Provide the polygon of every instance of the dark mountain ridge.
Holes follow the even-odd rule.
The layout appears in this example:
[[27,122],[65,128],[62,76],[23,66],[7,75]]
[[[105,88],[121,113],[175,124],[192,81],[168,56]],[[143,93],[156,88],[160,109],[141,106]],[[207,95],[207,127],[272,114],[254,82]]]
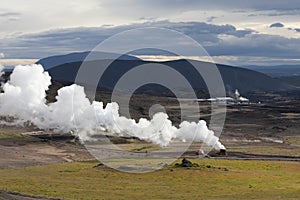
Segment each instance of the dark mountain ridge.
[[[206,84],[201,76],[191,64],[199,66],[204,70],[207,70],[215,64],[191,60],[190,61],[184,60],[178,60],[163,62],[158,62],[138,60],[133,59],[129,60],[118,59],[113,61],[108,59],[104,60],[94,60],[85,62],[85,65],[89,66],[91,69],[99,67],[106,67],[107,63],[111,63],[104,73],[99,82],[99,87],[111,90],[113,89],[119,79],[127,72],[137,66],[145,64],[153,65],[153,67],[157,67],[156,63],[162,64],[174,69],[184,76],[190,83],[194,89],[198,89],[207,90]],[[216,64],[217,67],[223,79],[225,88],[228,93],[233,92],[236,88],[241,92],[248,92],[255,91],[266,92],[290,90],[295,89],[295,88],[279,80],[273,78],[261,73],[252,70],[224,65]],[[81,61],[77,62],[66,63],[50,68],[46,65],[45,67],[55,81],[67,83],[73,83],[76,77],[78,71],[82,63]],[[155,89],[154,85],[148,86],[147,90]],[[170,77],[166,77],[167,80]]]
[[64,55],[60,55],[52,56],[41,59],[37,62],[37,64],[41,64],[47,70],[53,67],[55,67],[64,64],[76,62],[81,62],[85,60],[88,61],[99,60],[110,59],[114,59],[116,58],[124,60],[141,60],[138,58],[133,56],[127,55],[121,55],[113,53],[101,52],[92,52],[92,53],[89,51],[85,52],[77,52]]

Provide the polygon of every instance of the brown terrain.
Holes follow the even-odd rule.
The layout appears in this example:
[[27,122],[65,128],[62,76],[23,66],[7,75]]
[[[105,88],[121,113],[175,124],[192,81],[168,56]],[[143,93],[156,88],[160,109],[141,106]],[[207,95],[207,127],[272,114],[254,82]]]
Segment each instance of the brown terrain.
[[[299,92],[280,94],[281,93],[260,94],[258,93],[245,95],[253,103],[246,105],[228,105],[225,125],[220,139],[227,149],[227,155],[220,156],[217,152],[210,152],[209,157],[216,159],[242,159],[271,160],[300,161],[300,109],[299,105],[300,101],[300,96]],[[33,127],[14,127],[1,125],[0,128],[0,168],[15,168],[38,165],[44,165],[58,163],[95,160],[89,153],[84,146],[79,143],[76,138],[69,134],[56,134],[50,131],[45,131],[39,130]],[[176,99],[171,98],[143,95],[135,95],[132,99],[130,111],[133,118],[145,117],[148,118],[148,110],[151,104],[157,104],[165,105],[166,110],[172,120],[177,124],[180,122],[180,111]],[[122,148],[131,150],[135,146],[152,145],[145,142],[137,140],[133,138],[117,138],[111,137],[112,141],[117,144]],[[33,197],[22,196],[17,194],[3,192],[0,192],[0,199],[33,199]],[[207,103],[200,103],[201,117],[209,122],[210,116],[210,105]],[[196,152],[202,144],[194,143],[183,156],[186,157],[197,157]],[[145,150],[141,149],[136,152],[152,151],[151,149]],[[108,101],[109,97],[105,99]]]

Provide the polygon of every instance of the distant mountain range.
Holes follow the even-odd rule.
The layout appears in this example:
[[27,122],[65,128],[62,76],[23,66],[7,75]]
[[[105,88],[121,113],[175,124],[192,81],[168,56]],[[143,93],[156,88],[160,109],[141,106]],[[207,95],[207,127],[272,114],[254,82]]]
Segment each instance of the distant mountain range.
[[94,52],[92,53],[88,51],[86,52],[79,52],[62,55],[47,57],[39,60],[37,63],[43,65],[46,70],[50,69],[50,68],[58,66],[63,64],[77,62],[81,62],[85,60],[87,61],[100,60],[109,59],[113,59],[117,58],[123,60],[141,60],[138,58],[133,56],[127,55],[119,55],[114,53],[98,52]]
[[297,87],[300,88],[300,74],[299,76],[295,76],[296,75],[292,76],[283,76],[276,78],[278,79],[289,84]]
[[[117,82],[122,76],[125,73],[137,66],[145,64],[151,64],[155,67],[159,67],[155,64],[161,64],[166,65],[182,74],[190,83],[194,89],[206,90],[207,88],[203,79],[191,64],[199,66],[204,70],[207,70],[215,64],[191,60],[178,60],[163,62],[144,61],[133,56],[127,55],[118,56],[117,54],[103,53],[99,52],[87,60],[86,63],[91,69],[94,67],[105,67],[108,63],[112,61],[111,58],[119,57],[113,61],[104,73],[100,80],[100,84],[99,87],[112,90]],[[217,64],[217,66],[223,79],[226,90],[229,93],[237,89],[242,93],[246,92],[259,91],[265,92],[291,90],[296,88],[278,79],[275,79],[262,73],[248,69]],[[45,69],[49,72],[53,80],[62,83],[73,83],[76,77],[79,68],[89,52],[85,52],[81,53],[74,53],[66,55],[48,57],[36,62],[43,65]],[[149,85],[146,90],[156,89],[155,85]],[[176,80],[170,80],[171,82],[176,83]],[[166,77],[167,80],[170,77]]]
[[[285,77],[296,76],[300,76],[300,65],[278,65],[274,66],[245,66],[242,68],[246,68],[248,69],[257,71],[268,75],[272,77]],[[296,77],[292,78],[295,79],[295,78]]]

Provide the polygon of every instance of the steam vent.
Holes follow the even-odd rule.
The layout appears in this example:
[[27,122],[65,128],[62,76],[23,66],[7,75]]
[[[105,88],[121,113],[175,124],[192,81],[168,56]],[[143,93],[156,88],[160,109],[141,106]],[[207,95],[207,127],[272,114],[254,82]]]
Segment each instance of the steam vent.
[[219,154],[219,155],[224,156],[228,155],[227,154],[226,149],[220,149]]

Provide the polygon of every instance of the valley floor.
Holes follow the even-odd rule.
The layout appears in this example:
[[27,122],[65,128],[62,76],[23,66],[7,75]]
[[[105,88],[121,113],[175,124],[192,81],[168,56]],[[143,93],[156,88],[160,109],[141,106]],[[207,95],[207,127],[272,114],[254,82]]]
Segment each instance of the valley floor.
[[[300,118],[299,99],[292,97],[287,99],[280,96],[265,95],[266,103],[241,106],[228,106],[226,122],[221,137],[221,142],[227,147],[227,156],[221,156],[212,151],[209,155],[210,158],[200,159],[195,153],[202,144],[194,142],[183,156],[198,164],[200,167],[184,168],[175,166],[182,160],[176,161],[160,170],[148,173],[134,174],[117,171],[99,164],[82,145],[69,135],[57,135],[48,131],[41,131],[31,127],[14,127],[0,126],[0,200],[7,199],[27,200],[48,198],[71,199],[207,199],[300,199],[300,133]],[[139,140],[120,138],[110,138],[122,149],[141,154],[157,150],[159,147]],[[209,121],[209,105],[200,105],[203,119]],[[178,107],[170,105],[166,108],[171,114],[171,118],[176,118]],[[136,105],[143,106],[141,99],[136,98]],[[269,103],[266,98],[272,98]],[[141,110],[139,106],[135,110]]]

